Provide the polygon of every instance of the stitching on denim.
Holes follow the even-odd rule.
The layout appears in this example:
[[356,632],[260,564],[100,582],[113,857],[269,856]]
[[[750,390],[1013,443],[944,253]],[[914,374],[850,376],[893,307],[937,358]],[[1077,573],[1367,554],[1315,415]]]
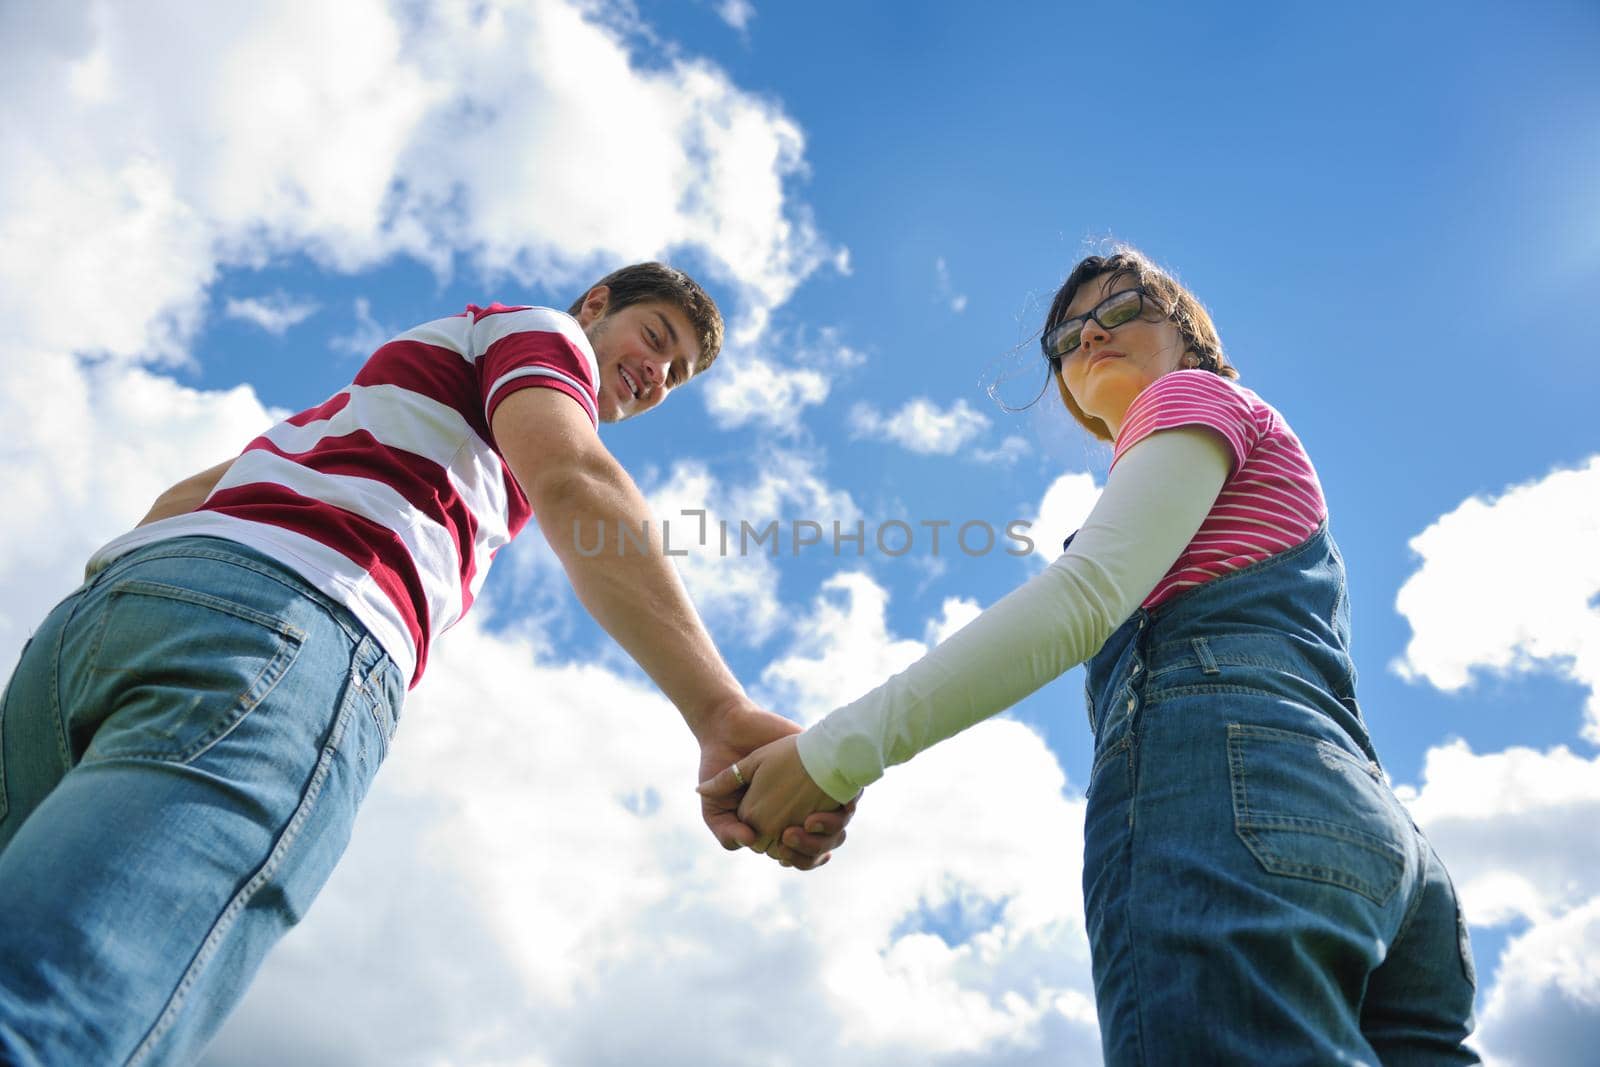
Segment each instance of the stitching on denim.
[[[1163,665],[1149,672],[1152,678],[1178,671],[1212,668],[1205,673],[1210,674],[1220,667],[1250,667],[1276,669],[1292,673],[1298,673],[1306,668],[1306,664],[1287,657],[1278,657],[1237,653],[1219,653],[1208,647],[1205,656],[1187,655],[1175,658],[1151,656]],[[1190,644],[1206,638],[1187,638],[1182,643]]]
[[[1243,642],[1253,646],[1268,643],[1281,647],[1286,640],[1281,630],[1268,631],[1263,629],[1221,630],[1209,627],[1206,633],[1207,643],[1218,643]],[[1151,643],[1150,650],[1153,658],[1161,658],[1167,652],[1191,647],[1192,638],[1179,636]],[[1218,654],[1225,663],[1228,656],[1249,654],[1224,652]]]
[[1095,736],[1097,733],[1094,715],[1094,699],[1088,671],[1086,669],[1084,687],[1084,700],[1091,736]]
[[[1085,795],[1086,797],[1095,790],[1096,784],[1100,779],[1107,766],[1120,755],[1127,756],[1125,762],[1131,765],[1131,756],[1130,751],[1132,743],[1132,737],[1125,735],[1106,750],[1096,759],[1091,769]],[[1131,767],[1124,767],[1126,772]]]
[[[265,667],[242,697],[236,707],[236,712],[222,729],[214,731],[214,736],[203,737],[191,751],[166,761],[187,764],[199,758],[234,731],[275,689],[288,674],[297,660],[304,644],[296,643],[291,646],[282,647],[272,661]],[[251,700],[250,695],[263,685],[263,681],[270,674],[270,678]]]
[[49,663],[50,667],[49,696],[58,754],[63,768],[70,770],[73,766],[68,736],[68,731],[61,696],[61,674],[60,667],[64,652],[65,637],[84,604],[81,592],[74,594],[78,599],[57,630],[56,642],[50,653]]
[[[263,564],[242,553],[257,551],[240,543],[224,542],[241,550],[177,546],[156,550],[154,546],[157,542],[152,545],[137,549],[116,561],[98,575],[94,582],[100,581],[125,561],[142,562],[159,559],[209,559],[252,571],[281,585],[295,594],[310,600],[327,611],[336,623],[357,643],[368,634],[367,629],[350,615],[349,609],[296,573],[284,568],[288,565],[279,563]],[[201,540],[226,540],[217,538],[197,537]]]
[[[0,694],[0,821],[4,820],[9,811],[9,803],[6,783],[4,751],[5,723],[16,672],[14,669],[12,678]],[[31,636],[23,645],[22,651],[18,658],[18,666],[26,655],[33,640]]]
[[1379,885],[1342,870],[1321,865],[1287,860],[1274,850],[1253,830],[1236,828],[1237,834],[1268,872],[1283,876],[1296,877],[1349,889],[1381,906],[1385,906],[1403,879],[1403,864],[1388,884]]
[[117,596],[144,595],[191,603],[225,613],[262,626],[298,642],[305,639],[306,633],[298,627],[239,603],[200,591],[142,579],[128,579],[113,586],[108,592],[108,602]]
[[[1305,744],[1338,752],[1354,766],[1366,772],[1365,764],[1317,738],[1279,729],[1231,723],[1227,725],[1231,792],[1234,801],[1235,833],[1266,870],[1272,873],[1324,882],[1351,889],[1382,906],[1393,896],[1404,876],[1405,860],[1403,853],[1391,843],[1362,831],[1310,817],[1256,814],[1251,810],[1248,798],[1248,774],[1244,760],[1244,742],[1251,739]],[[1316,834],[1349,843],[1393,862],[1397,869],[1386,889],[1345,871],[1318,864],[1289,860],[1276,851],[1256,831],[1283,830]]]
[[1230,725],[1230,734],[1318,748],[1346,761],[1381,783],[1381,777],[1367,760],[1344,750],[1327,739],[1314,735],[1273,727],[1235,723]]
[[1139,777],[1134,756],[1132,726],[1130,722],[1128,765],[1129,785],[1128,812],[1128,861],[1127,891],[1124,902],[1124,924],[1129,933],[1129,963],[1133,987],[1133,1010],[1135,1018],[1136,1058],[1140,1065],[1145,1063],[1145,1019],[1137,942],[1133,942],[1138,928],[1133,923],[1132,908],[1135,901],[1140,899],[1137,881],[1138,865],[1134,859],[1140,844],[1137,838],[1135,812],[1138,802]]
[[1196,695],[1225,694],[1264,696],[1278,698],[1284,696],[1280,692],[1260,687],[1253,687],[1230,683],[1215,683],[1211,684],[1197,684],[1167,688],[1153,688],[1146,691],[1146,701],[1153,704],[1164,698]]
[[1128,815],[1128,826],[1131,834],[1134,830],[1140,795],[1141,778],[1138,755],[1139,733],[1147,702],[1139,697],[1134,697],[1135,705],[1126,714],[1127,721],[1126,736],[1129,743],[1127,768],[1129,796]]
[[[1339,629],[1337,621],[1342,607],[1347,599],[1346,582],[1336,582],[1334,602],[1327,621],[1331,630],[1336,633]],[[1344,560],[1336,545],[1330,539],[1329,554],[1338,564],[1340,571],[1345,571]]]
[[[1415,917],[1420,910],[1420,906],[1425,893],[1426,863],[1425,859],[1417,865],[1417,882],[1395,935],[1390,942],[1390,952],[1402,943]],[[1425,847],[1432,848],[1424,842]]]
[[370,674],[366,677],[357,679],[354,684],[364,697],[363,701],[368,717],[376,729],[379,748],[379,761],[382,762],[387,756],[391,739],[389,730],[385,725],[379,707],[379,700],[376,690],[370,686],[371,678]]
[[222,611],[270,630],[284,640],[274,655],[234,700],[219,725],[215,725],[187,748],[176,753],[155,750],[118,752],[115,758],[148,759],[185,765],[197,759],[236,729],[260,703],[268,697],[287,674],[297,659],[307,635],[297,627],[241,605],[195,591],[139,580],[132,580],[113,587],[99,621],[100,628],[90,660],[92,670],[98,670],[98,657],[112,599],[124,595],[152,595]]
[[169,999],[166,1008],[127,1062],[126,1067],[134,1067],[153,1051],[155,1043],[170,1030],[185,999],[205,967],[217,953],[222,941],[253,898],[277,873],[289,851],[297,841],[332,769],[353,712],[352,704],[353,690],[347,686],[330,737],[321,752],[316,766],[300,802],[263,863],[224,908]]

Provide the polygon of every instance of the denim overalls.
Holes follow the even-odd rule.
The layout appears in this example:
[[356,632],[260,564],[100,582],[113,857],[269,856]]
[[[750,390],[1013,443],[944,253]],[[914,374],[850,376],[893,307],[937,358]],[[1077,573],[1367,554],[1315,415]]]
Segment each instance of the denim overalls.
[[1103,1045],[1107,1064],[1454,1064],[1479,1062],[1463,1043],[1471,1029],[1475,979],[1464,923],[1447,872],[1386,783],[1355,699],[1344,564],[1324,522],[1306,543],[1180,594],[1151,611],[1137,609],[1087,665],[1087,707],[1096,742],[1085,829],[1084,893]]

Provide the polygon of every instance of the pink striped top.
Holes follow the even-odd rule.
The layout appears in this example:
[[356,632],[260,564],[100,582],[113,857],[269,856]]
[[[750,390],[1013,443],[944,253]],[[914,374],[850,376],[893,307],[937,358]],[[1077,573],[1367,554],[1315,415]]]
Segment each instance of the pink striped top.
[[377,349],[349,385],[322,404],[287,418],[249,443],[198,510],[139,527],[101,549],[89,565],[92,571],[142,544],[185,535],[217,536],[248,545],[283,563],[353,613],[416,685],[423,672],[432,640],[465,615],[482,586],[494,554],[518,534],[532,514],[527,500],[495,446],[490,429],[495,410],[509,395],[528,386],[554,389],[572,398],[597,423],[599,373],[593,350],[577,321],[557,310],[495,304],[415,327]]
[[1114,445],[1112,465],[1135,444],[1156,431],[1191,425],[1206,426],[1224,437],[1233,456],[1233,468],[1216,501],[1193,539],[1141,606],[1150,609],[1182,591],[1260,561],[1305,541],[1328,516],[1318,477],[1302,445],[1283,417],[1252,391],[1208,371],[1184,369],[1168,373],[1142,391],[1130,405]]

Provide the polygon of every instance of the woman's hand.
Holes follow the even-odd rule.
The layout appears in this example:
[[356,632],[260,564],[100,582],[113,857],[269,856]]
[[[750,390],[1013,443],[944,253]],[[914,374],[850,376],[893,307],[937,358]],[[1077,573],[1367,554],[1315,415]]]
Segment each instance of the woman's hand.
[[[737,808],[739,821],[755,829],[759,837],[749,847],[770,854],[773,848],[781,846],[780,836],[786,828],[803,825],[813,813],[837,811],[842,806],[819,788],[806,771],[799,757],[795,736],[786,736],[754,751],[735,765],[745,781],[744,795]],[[741,791],[738,774],[731,766],[698,787],[701,796],[723,798],[726,804]]]
[[[742,822],[737,813],[744,791],[729,773],[727,789],[710,793],[700,788],[703,819],[725,849],[761,846],[757,849],[787,867],[810,870],[826,863],[832,851],[845,841],[845,829],[854,811],[854,803],[840,810],[806,819],[805,826],[790,825],[778,840],[770,840]],[[799,733],[799,727],[782,717],[749,705],[727,709],[707,726],[701,738],[700,777],[704,779],[726,769],[776,739]]]

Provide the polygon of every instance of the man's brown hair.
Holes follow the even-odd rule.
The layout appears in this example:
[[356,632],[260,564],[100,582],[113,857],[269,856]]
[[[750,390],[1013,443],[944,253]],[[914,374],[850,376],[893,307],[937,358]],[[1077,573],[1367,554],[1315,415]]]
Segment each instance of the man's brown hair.
[[623,267],[609,274],[588,288],[569,309],[570,315],[578,314],[589,291],[602,285],[609,289],[606,315],[635,304],[658,301],[672,304],[684,312],[696,332],[700,354],[694,370],[697,374],[708,368],[718,355],[724,339],[724,325],[720,311],[710,295],[689,275],[668,265],[653,261]]

